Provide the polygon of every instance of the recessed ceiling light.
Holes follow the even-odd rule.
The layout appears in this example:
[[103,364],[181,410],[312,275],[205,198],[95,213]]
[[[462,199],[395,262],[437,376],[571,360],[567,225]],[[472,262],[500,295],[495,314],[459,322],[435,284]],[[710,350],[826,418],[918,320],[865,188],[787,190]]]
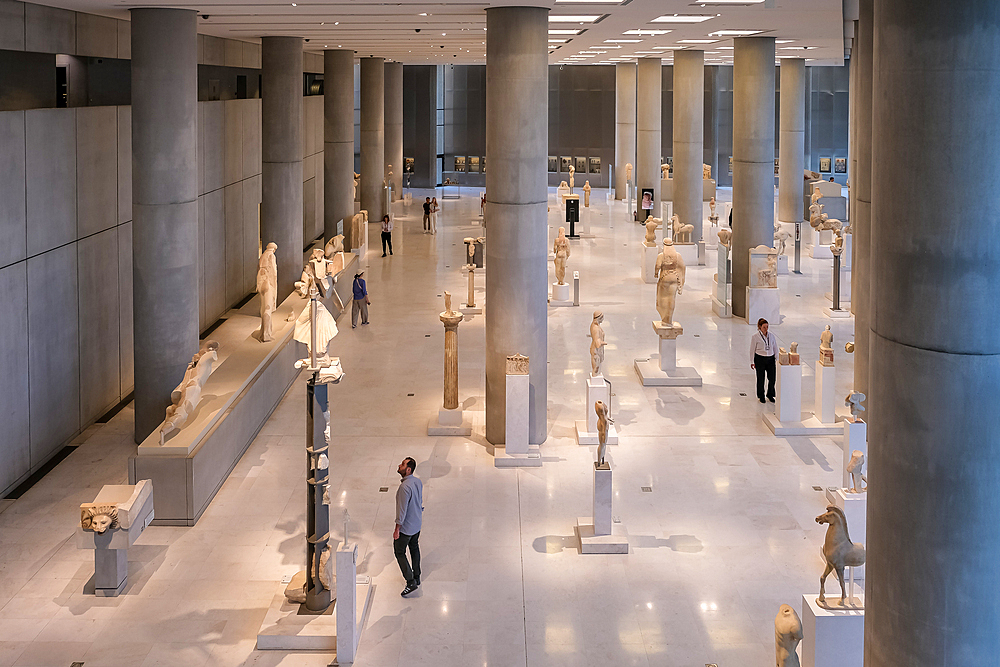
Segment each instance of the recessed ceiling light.
[[626,35],[656,36],[661,35],[669,34],[673,30],[653,30],[633,29],[631,30],[627,30],[621,34]]
[[609,39],[604,41],[604,43],[640,43],[644,40],[636,39]]
[[663,46],[655,46],[651,48],[658,51],[668,50],[670,50],[675,47]]
[[719,46],[717,47],[712,47],[721,50],[734,50],[734,47],[730,46]]
[[795,46],[793,47],[780,47],[780,50],[810,50],[816,47],[808,46]]
[[573,29],[548,29],[548,35],[577,35],[581,34],[585,30]]
[[779,44],[791,43],[797,40],[787,39],[776,39],[774,43]]
[[626,0],[554,0],[558,4],[603,4],[616,5],[621,4]]
[[592,23],[601,18],[601,15],[550,15],[548,19],[550,23],[566,23],[570,22],[577,23]]
[[750,5],[761,4],[766,0],[701,0],[697,3],[703,7],[710,5]]
[[683,39],[678,41],[679,44],[711,44],[716,43],[720,40],[706,39]]
[[686,15],[674,14],[672,15],[666,15],[655,18],[650,22],[655,23],[700,23],[715,17],[712,15]]
[[565,43],[570,41],[571,40],[559,38],[548,38],[548,42],[551,43]]
[[423,12],[417,15],[421,16],[427,16],[429,15],[425,12]]
[[335,26],[339,25],[339,21],[337,22],[334,23]]
[[730,36],[734,37],[739,36],[748,36],[761,33],[761,30],[719,30],[708,34],[718,36]]

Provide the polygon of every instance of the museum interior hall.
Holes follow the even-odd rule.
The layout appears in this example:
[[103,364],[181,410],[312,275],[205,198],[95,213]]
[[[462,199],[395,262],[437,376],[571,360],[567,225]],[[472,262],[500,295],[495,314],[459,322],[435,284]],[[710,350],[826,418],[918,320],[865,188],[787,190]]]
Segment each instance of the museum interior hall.
[[530,0],[521,3],[214,0],[165,4],[157,0],[0,0],[0,458],[0,667],[607,667],[996,667],[1000,648],[1000,306],[992,289],[1000,280],[1000,215],[989,200],[1000,188],[1000,2],[988,0]]

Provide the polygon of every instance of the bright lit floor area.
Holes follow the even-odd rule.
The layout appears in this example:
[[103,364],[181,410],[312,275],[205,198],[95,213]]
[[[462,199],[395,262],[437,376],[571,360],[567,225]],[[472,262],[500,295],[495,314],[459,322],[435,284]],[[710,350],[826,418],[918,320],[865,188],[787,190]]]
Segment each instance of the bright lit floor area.
[[[699,388],[641,387],[632,363],[657,351],[655,287],[640,280],[641,226],[629,222],[622,202],[609,206],[603,190],[592,191],[589,238],[574,241],[566,272],[580,271],[580,307],[550,307],[548,331],[548,433],[539,469],[497,469],[484,434],[484,315],[473,315],[459,326],[459,401],[474,417],[473,437],[427,437],[427,424],[442,404],[444,290],[462,302],[467,288],[464,237],[480,235],[478,189],[442,202],[437,235],[421,233],[420,203],[427,192],[413,190],[413,204],[395,203],[394,255],[382,259],[375,247],[379,229],[372,223],[367,272],[371,323],[353,330],[343,315],[329,353],[340,357],[347,376],[330,390],[332,437],[330,463],[333,539],[339,541],[344,508],[360,547],[358,569],[377,585],[355,663],[358,667],[555,666],[764,667],[774,662],[774,617],[783,602],[801,612],[802,595],[817,592],[825,527],[813,521],[828,505],[822,489],[842,482],[841,437],[773,437],[760,416],[775,407],[757,402],[747,349],[755,328],[742,320],[716,318],[710,305],[716,252],[708,252],[708,267],[690,266],[674,317],[685,329],[677,344],[679,363],[697,368],[705,383]],[[255,637],[281,579],[303,569],[305,548],[305,388],[301,379],[292,387],[195,527],[150,526],[129,553],[129,585],[117,599],[93,596],[94,552],[75,548],[80,503],[92,500],[102,485],[126,483],[127,457],[135,452],[130,408],[84,432],[75,451],[0,514],[0,666],[83,664],[87,667],[328,665],[333,654],[255,651]],[[581,554],[574,531],[577,518],[591,514],[594,446],[578,446],[573,422],[585,418],[591,318],[597,308],[605,313],[606,375],[613,387],[612,414],[621,442],[608,448],[614,476],[614,515],[629,531],[628,555]],[[833,325],[837,395],[850,392],[854,361],[843,345],[853,337],[853,319],[826,318],[833,260],[811,260],[803,249],[802,274],[780,275],[782,321],[771,325],[782,347],[797,340],[803,364],[803,409],[813,405],[813,374],[823,327]],[[391,552],[397,465],[406,455],[414,457],[424,486],[423,583],[412,597],[400,598],[404,582]],[[553,239],[561,216],[552,189],[549,222]],[[477,273],[477,300],[485,300],[485,275]],[[826,590],[840,595],[834,576]]]

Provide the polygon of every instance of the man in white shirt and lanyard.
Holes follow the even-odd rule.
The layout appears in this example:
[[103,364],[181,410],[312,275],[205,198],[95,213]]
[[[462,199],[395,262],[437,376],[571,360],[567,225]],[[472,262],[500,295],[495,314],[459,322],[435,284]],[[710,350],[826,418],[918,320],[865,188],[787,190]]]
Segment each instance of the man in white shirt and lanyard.
[[770,402],[775,402],[775,388],[776,360],[778,352],[777,340],[773,333],[768,332],[769,325],[766,319],[760,318],[757,324],[758,332],[751,338],[750,347],[750,354],[752,359],[751,368],[756,370],[757,395],[761,403],[765,403],[764,380],[766,374],[768,381],[768,385],[766,397]]

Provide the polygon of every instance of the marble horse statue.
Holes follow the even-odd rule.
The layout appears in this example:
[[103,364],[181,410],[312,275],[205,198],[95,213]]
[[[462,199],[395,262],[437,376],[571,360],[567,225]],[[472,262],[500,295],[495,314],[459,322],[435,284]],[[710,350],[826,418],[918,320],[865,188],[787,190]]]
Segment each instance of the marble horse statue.
[[825,603],[825,580],[832,571],[836,571],[842,591],[841,606],[843,606],[847,596],[844,575],[844,568],[864,565],[866,558],[866,551],[863,545],[851,542],[848,531],[846,517],[842,509],[834,505],[829,505],[826,512],[815,519],[818,524],[829,524],[822,549],[823,556],[826,562],[826,567],[820,579],[820,591],[818,599],[818,603]]

